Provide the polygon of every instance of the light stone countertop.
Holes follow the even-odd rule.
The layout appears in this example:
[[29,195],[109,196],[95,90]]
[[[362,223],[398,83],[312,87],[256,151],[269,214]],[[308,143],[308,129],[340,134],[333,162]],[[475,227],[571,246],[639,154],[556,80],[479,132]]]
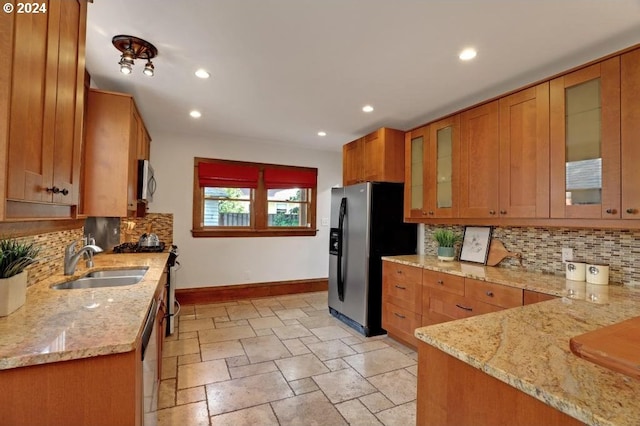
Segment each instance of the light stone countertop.
[[[26,304],[8,316],[0,318],[0,370],[131,351],[135,349],[137,340],[168,258],[168,253],[152,253],[118,254],[102,253],[94,256],[94,267],[90,269],[83,268],[83,261],[79,262],[78,269],[73,276],[54,275],[27,288]],[[49,287],[55,284],[75,279],[93,270],[119,269],[136,266],[150,267],[140,283],[128,286],[88,289],[54,290]]]
[[[638,425],[640,421],[640,381],[597,365],[576,356],[570,351],[569,341],[572,337],[635,317],[640,316],[640,288],[609,285],[596,287],[607,290],[606,297],[599,303],[590,302],[581,294],[580,298],[563,297],[553,300],[416,329],[415,334],[417,338],[587,424],[608,426]],[[578,283],[556,276],[490,267],[468,265],[458,262],[440,262],[433,256],[395,256],[382,259],[414,266],[451,273],[560,296],[567,294],[567,287],[575,288]],[[473,272],[465,274],[467,266],[473,266]]]

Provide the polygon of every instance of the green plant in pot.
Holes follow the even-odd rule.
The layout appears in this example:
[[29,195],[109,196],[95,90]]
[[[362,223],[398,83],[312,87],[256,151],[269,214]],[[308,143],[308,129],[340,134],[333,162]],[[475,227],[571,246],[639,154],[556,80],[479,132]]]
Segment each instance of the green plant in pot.
[[16,310],[24,304],[26,300],[27,276],[26,268],[37,261],[37,257],[39,253],[39,249],[34,243],[30,242],[19,241],[15,239],[0,239],[0,316],[7,316]]
[[455,258],[455,244],[461,240],[461,236],[457,233],[452,230],[440,228],[435,230],[433,234],[433,238],[438,244],[438,250],[437,254],[439,260],[449,261],[453,261]]

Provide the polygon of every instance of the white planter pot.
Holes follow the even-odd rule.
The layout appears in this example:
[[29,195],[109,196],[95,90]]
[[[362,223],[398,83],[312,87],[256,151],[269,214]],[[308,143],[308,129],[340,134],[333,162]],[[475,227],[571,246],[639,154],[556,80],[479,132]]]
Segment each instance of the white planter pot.
[[24,304],[26,300],[27,278],[27,271],[23,271],[23,272],[9,278],[0,279],[0,316],[6,316],[14,312]]

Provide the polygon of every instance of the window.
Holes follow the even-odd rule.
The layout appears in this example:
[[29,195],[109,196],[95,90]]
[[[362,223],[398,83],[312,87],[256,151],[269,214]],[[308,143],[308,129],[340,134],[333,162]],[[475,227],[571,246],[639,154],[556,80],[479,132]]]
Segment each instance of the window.
[[301,167],[199,158],[194,158],[195,171],[194,175],[193,226],[192,233],[194,237],[288,236],[311,236],[316,234],[316,215],[317,169]]

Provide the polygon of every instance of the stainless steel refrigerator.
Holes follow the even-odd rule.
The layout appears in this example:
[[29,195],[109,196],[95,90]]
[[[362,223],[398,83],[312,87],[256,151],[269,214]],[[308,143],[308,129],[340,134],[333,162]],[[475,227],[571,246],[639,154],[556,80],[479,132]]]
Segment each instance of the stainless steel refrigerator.
[[415,254],[417,244],[417,225],[403,223],[403,183],[369,182],[332,189],[331,195],[330,240],[328,304],[330,313],[366,336],[376,335],[385,333],[381,325],[382,301],[382,256],[406,254]]

